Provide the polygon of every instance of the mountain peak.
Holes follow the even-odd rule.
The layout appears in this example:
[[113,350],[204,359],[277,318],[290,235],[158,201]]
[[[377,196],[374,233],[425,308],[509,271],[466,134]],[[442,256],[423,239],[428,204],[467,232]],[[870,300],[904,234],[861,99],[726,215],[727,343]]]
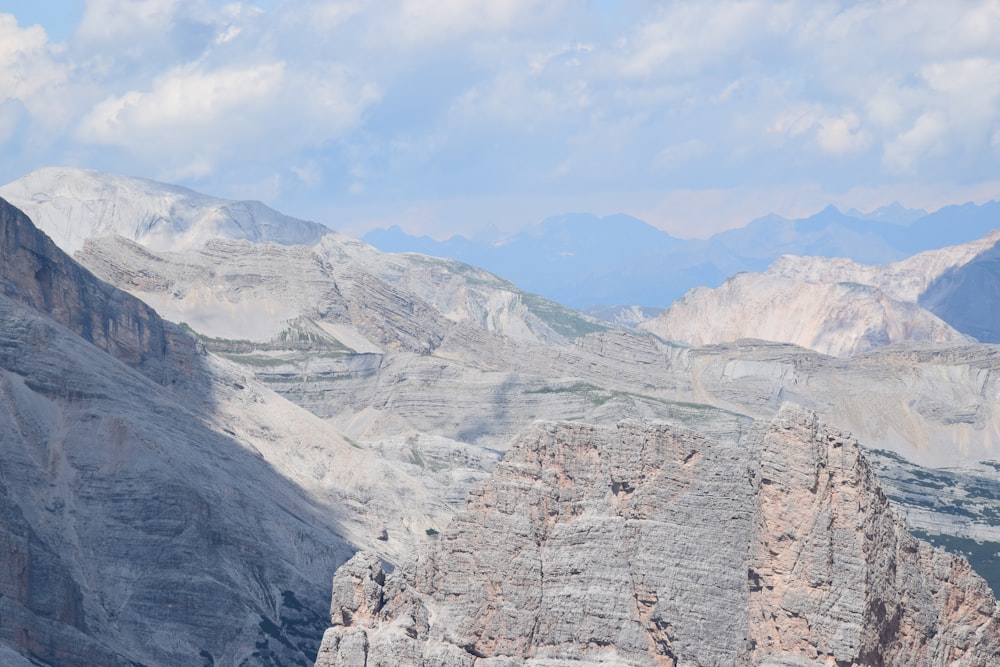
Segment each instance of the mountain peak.
[[71,254],[81,249],[85,239],[98,236],[118,235],[158,250],[176,250],[196,247],[208,239],[217,237],[292,245],[312,245],[331,230],[322,225],[285,216],[258,201],[233,201],[198,193],[183,187],[149,180],[69,167],[51,167],[37,170],[0,188],[0,195],[22,210],[63,249]]

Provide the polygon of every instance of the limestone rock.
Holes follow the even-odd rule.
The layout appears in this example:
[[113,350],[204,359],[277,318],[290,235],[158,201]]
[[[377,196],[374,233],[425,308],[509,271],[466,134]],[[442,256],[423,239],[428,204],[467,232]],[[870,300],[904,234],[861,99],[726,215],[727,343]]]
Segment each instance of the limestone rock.
[[325,636],[317,665],[422,665],[509,666],[750,664],[755,665],[835,664],[841,665],[920,664],[990,665],[1000,659],[1000,611],[987,586],[963,560],[912,538],[887,502],[854,439],[819,422],[813,413],[788,407],[769,423],[758,423],[742,442],[718,440],[678,428],[629,422],[610,428],[568,424],[537,424],[524,433],[489,479],[476,488],[435,546],[389,574],[371,556],[359,555],[335,575],[332,626]]
[[639,327],[663,338],[695,346],[732,341],[747,338],[791,343],[833,356],[851,356],[893,343],[912,340],[941,341],[965,341],[969,339],[917,304],[896,300],[875,287],[854,283],[804,283],[767,274],[738,274],[716,289],[696,288],[657,317],[642,323]]
[[54,167],[40,169],[0,188],[0,195],[23,210],[68,254],[76,253],[89,237],[120,236],[158,250],[176,250],[196,246],[211,238],[245,239],[257,242],[272,242],[284,245],[311,245],[331,230],[321,225],[288,217],[258,202],[248,201],[236,202],[200,194],[185,188],[146,180],[74,168]]
[[[161,319],[144,303],[102,282],[65,255],[20,212],[0,200],[0,662],[12,653],[51,665],[216,664],[301,664],[314,658],[323,629],[330,569],[362,546],[396,559],[442,524],[448,509],[396,466],[354,447],[324,421],[274,394],[242,369],[206,353],[193,337]],[[376,539],[382,529],[391,535],[385,543]]]

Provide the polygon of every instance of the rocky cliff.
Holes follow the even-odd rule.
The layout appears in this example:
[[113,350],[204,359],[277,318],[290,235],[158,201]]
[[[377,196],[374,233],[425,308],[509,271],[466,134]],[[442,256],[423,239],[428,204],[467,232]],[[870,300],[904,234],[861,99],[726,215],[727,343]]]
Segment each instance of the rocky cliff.
[[964,561],[914,538],[889,506],[855,440],[798,408],[786,408],[769,423],[760,423],[741,441],[716,440],[679,428],[623,423],[614,428],[539,424],[526,431],[487,481],[476,487],[435,546],[389,574],[372,554],[359,554],[341,568],[334,577],[331,619],[316,665],[323,667],[350,665],[560,666],[583,665],[990,665],[1000,660],[1000,611],[989,589]]
[[190,335],[164,321],[144,303],[102,282],[76,264],[12,206],[0,203],[0,663],[45,665],[238,664],[302,665],[314,658],[323,628],[330,569],[363,545],[395,559],[442,522],[448,508],[398,468],[356,448],[317,417],[277,396],[241,369],[206,353]]
[[[160,385],[180,381],[182,358],[193,356],[196,342],[174,326],[164,322],[154,310],[138,299],[99,280],[67,256],[17,208],[0,198],[0,293],[52,318],[76,334],[123,362],[141,371]],[[173,359],[167,363],[167,355],[173,355]]]

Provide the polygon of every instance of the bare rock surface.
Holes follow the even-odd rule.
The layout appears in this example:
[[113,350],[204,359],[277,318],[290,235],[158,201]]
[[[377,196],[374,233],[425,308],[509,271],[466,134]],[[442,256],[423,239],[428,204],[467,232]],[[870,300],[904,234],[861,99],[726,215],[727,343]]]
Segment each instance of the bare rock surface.
[[848,282],[804,282],[768,274],[738,274],[716,289],[695,288],[659,316],[639,325],[641,329],[654,333],[662,338],[696,346],[751,338],[796,344],[828,355],[846,357],[901,341],[966,341],[970,340],[929,311],[914,303],[897,300],[876,287]]
[[45,665],[267,664],[294,665],[312,662],[322,632],[330,570],[361,546],[397,560],[444,523],[449,508],[398,467],[354,446],[326,422],[273,393],[241,368],[206,353],[194,337],[165,321],[142,302],[96,279],[66,256],[20,212],[0,200],[0,502],[0,657],[13,653]]
[[50,236],[67,253],[74,254],[89,237],[121,236],[155,249],[166,250],[194,247],[211,238],[243,239],[287,245],[308,245],[316,242],[329,230],[324,226],[283,215],[259,202],[237,202],[201,194],[188,189],[147,180],[67,167],[52,167],[38,170],[0,188],[0,195],[28,214],[40,229]]
[[742,441],[713,439],[676,427],[625,422],[614,428],[567,424],[537,424],[523,434],[490,478],[472,490],[466,505],[432,546],[389,574],[374,555],[359,553],[335,574],[331,622],[317,660],[317,666],[366,665],[558,666],[585,665],[896,665],[991,665],[1000,659],[1000,611],[987,586],[963,560],[911,537],[882,493],[855,440],[801,409],[788,407],[768,423],[759,423]]
[[[739,273],[717,289],[695,288],[660,315],[638,325],[660,337],[696,346],[721,343],[747,338],[793,343],[832,356],[850,356],[902,341],[928,341],[939,342],[967,340],[984,328],[953,327],[960,304],[951,312],[947,303],[953,291],[940,288],[943,280],[985,253],[1000,240],[1000,232],[994,232],[981,239],[959,245],[923,252],[901,261],[883,265],[867,265],[841,258],[783,256],[762,273]],[[931,286],[937,286],[937,299],[924,297]]]

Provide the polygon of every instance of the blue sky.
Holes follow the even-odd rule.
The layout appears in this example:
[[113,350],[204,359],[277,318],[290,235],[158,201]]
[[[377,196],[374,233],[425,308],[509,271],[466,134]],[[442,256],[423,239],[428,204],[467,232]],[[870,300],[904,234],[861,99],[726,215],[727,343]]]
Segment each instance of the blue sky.
[[164,180],[222,196],[260,199],[286,212],[356,234],[390,224],[440,237],[493,225],[508,231],[565,212],[631,213],[681,237],[703,236],[771,212],[792,216],[809,214],[829,203],[868,210],[897,200],[915,209],[1000,198],[1000,3],[927,0],[765,2],[558,0],[278,0],[255,2],[196,0],[0,0],[0,181],[6,182],[44,165],[72,165]]

